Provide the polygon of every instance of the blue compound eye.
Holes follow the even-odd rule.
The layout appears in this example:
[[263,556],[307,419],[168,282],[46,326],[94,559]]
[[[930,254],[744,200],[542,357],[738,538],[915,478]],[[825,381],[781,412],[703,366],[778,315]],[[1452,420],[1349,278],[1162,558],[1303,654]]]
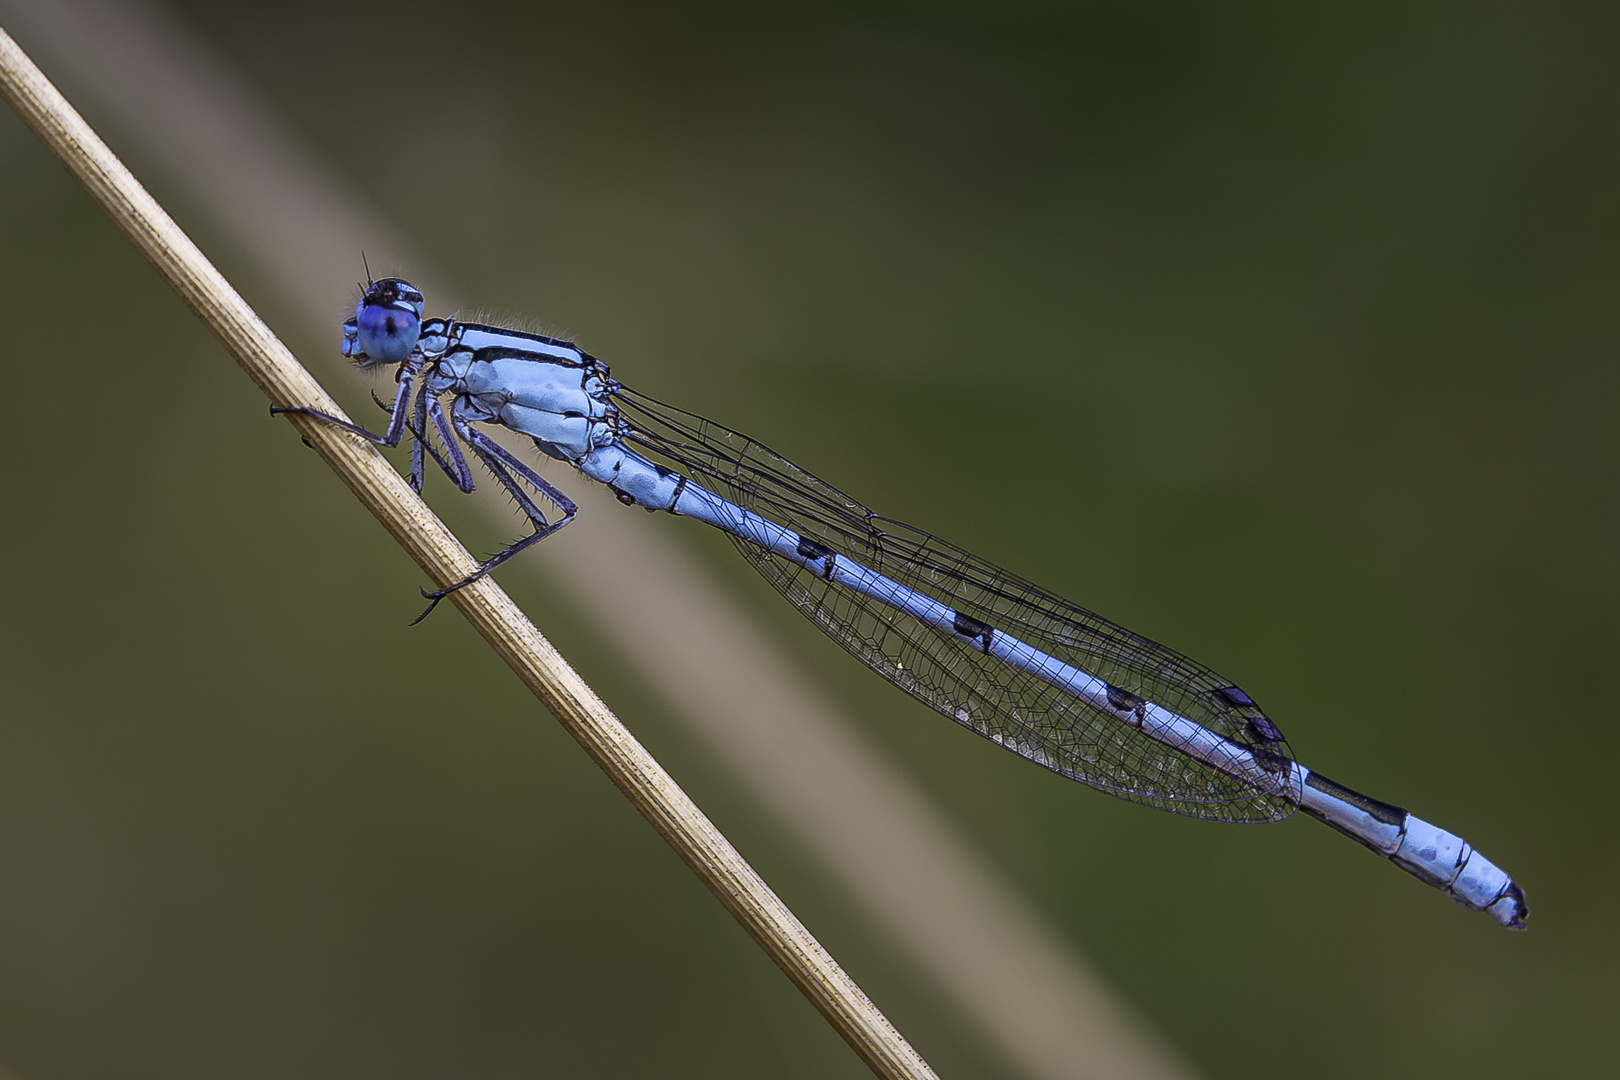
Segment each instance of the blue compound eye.
[[383,279],[372,284],[356,307],[356,328],[359,344],[366,357],[377,363],[397,363],[403,361],[416,345],[419,337],[423,304],[421,294],[414,287],[399,279]]

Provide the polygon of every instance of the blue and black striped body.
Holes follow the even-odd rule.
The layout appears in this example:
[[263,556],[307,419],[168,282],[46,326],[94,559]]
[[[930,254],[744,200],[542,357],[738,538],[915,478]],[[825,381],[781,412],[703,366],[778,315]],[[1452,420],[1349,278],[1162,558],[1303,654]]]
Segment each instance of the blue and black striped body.
[[[404,349],[401,323],[421,314],[421,294],[395,278],[372,284],[345,329],[343,352],[361,363],[400,363],[399,387],[388,434],[368,437],[396,445],[407,425],[414,435],[412,482],[420,491],[424,451],[465,491],[474,484],[457,442],[470,447],[535,524],[535,533],[487,562],[470,581],[571,520],[575,504],[473,425],[495,423],[530,437],[541,451],[609,487],[622,502],[701,521],[725,531],[754,566],[808,618],[871,668],[949,718],[1033,762],[1122,798],[1207,820],[1273,822],[1302,809],[1503,925],[1521,929],[1528,912],[1519,886],[1460,839],[1399,810],[1346,789],[1298,765],[1280,730],[1245,691],[1211,670],[920,530],[878,515],[744,435],[634,393],[611,379],[607,366],[569,342],[496,327],[440,319],[419,324],[419,336]],[[530,493],[563,511],[549,522]]]

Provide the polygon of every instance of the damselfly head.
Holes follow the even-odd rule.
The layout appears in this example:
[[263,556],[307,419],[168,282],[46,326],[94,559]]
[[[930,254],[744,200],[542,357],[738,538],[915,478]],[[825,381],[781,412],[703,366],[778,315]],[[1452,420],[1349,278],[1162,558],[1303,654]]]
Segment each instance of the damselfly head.
[[369,283],[357,304],[354,318],[345,324],[343,353],[364,366],[401,363],[416,346],[420,335],[423,299],[419,290],[401,279],[387,278]]

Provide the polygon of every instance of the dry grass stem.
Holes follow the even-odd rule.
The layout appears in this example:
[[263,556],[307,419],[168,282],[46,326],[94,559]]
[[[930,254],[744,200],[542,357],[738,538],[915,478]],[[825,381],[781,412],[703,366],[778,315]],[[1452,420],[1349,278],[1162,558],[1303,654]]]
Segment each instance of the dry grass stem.
[[[879,1077],[933,1078],[933,1071],[694,804],[494,582],[487,577],[450,595],[453,603]],[[304,406],[342,416],[336,404],[127,170],[5,32],[0,29],[0,94],[132,240],[274,404]],[[465,578],[478,564],[372,444],[329,425],[295,413],[287,418],[433,581],[444,585]]]

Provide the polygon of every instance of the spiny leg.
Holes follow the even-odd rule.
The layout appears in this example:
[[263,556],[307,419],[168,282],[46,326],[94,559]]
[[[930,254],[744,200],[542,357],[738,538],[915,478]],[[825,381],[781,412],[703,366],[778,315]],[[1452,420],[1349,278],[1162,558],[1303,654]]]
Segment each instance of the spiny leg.
[[[419,623],[429,615],[445,596],[489,574],[496,567],[565,526],[577,515],[577,504],[488,436],[470,427],[458,415],[456,426],[457,432],[501,485],[512,497],[534,528],[532,534],[510,545],[483,563],[468,577],[442,589],[431,592],[424,590],[422,595],[432,602],[411,624]],[[524,490],[520,481],[529,484],[539,495],[556,506],[562,515],[556,522],[548,522],[544,514]],[[448,445],[455,453],[455,444],[449,441]]]
[[294,406],[272,406],[269,411],[273,415],[295,413],[305,414],[332,424],[379,445],[391,448],[397,447],[403,435],[407,412],[406,407],[416,381],[417,371],[403,368],[399,377],[394,405],[390,408],[391,420],[386,432],[380,435],[372,432],[351,422],[314,409]]
[[[427,434],[427,411],[429,394],[425,385],[415,399],[411,429],[413,437],[410,482],[414,491],[421,495],[425,481],[425,471],[424,450],[432,451]],[[433,452],[434,461],[448,474],[448,470],[437,452]]]
[[474,477],[459,447],[458,441],[444,412],[441,401],[436,397],[427,403],[426,408],[450,458],[450,464],[440,457],[429,442],[427,448],[441,468],[464,494],[475,491]]
[[[464,494],[474,491],[473,479],[443,413],[439,400],[425,380],[414,401],[412,421],[406,426],[412,435],[410,485],[417,494],[422,494],[425,479],[424,451]],[[451,461],[440,455],[428,433],[428,417],[431,411],[440,436],[449,449]],[[392,413],[395,408],[380,400],[373,392],[372,398],[383,411]]]
[[[418,495],[422,494],[425,478],[425,468],[422,431],[425,427],[425,387],[424,392],[418,393],[414,410],[416,414],[413,423],[406,425],[413,437],[411,449],[411,467],[408,481],[411,487]],[[379,409],[392,416],[396,407],[384,401],[372,391],[370,396]],[[435,452],[435,461],[440,460]]]

